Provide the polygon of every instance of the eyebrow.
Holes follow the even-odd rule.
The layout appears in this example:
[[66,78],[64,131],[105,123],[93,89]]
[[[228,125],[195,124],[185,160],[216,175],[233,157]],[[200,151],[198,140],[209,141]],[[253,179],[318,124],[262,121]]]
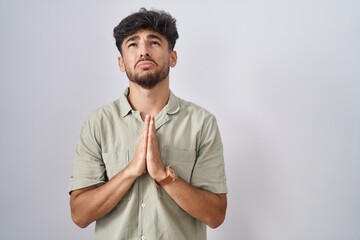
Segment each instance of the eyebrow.
[[162,43],[162,39],[158,36],[154,34],[150,34],[146,37],[152,39],[157,39],[161,41]]
[[[162,42],[162,39],[158,36],[154,34],[150,34],[146,36],[147,38],[152,39],[156,39]],[[131,41],[134,41],[139,39],[141,38],[137,35],[133,36],[132,36],[127,39],[125,43],[127,43]]]
[[127,43],[131,41],[138,40],[140,37],[137,35],[133,36],[132,36],[127,39],[126,42]]

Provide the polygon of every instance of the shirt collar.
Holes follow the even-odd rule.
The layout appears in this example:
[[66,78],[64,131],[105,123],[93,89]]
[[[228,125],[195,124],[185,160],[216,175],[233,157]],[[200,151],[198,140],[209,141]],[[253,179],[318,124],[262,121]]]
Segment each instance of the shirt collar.
[[[180,109],[180,99],[176,96],[170,91],[170,96],[168,102],[165,106],[163,110],[168,114],[172,115],[177,113]],[[127,97],[129,92],[129,88],[126,88],[124,92],[122,97],[120,99],[120,103],[119,101],[120,107],[120,113],[123,118],[130,114],[133,110],[129,102]]]
[[132,108],[127,98],[129,92],[129,88],[126,88],[124,92],[122,97],[120,99],[120,113],[123,118],[125,117],[132,112]]
[[176,96],[170,91],[170,96],[167,104],[165,105],[164,109],[168,115],[169,114],[172,115],[178,113],[180,109],[180,99]]

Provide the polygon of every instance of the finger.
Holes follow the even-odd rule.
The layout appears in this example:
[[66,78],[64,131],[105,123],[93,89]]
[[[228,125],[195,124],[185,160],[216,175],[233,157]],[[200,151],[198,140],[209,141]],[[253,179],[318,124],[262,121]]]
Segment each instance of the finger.
[[150,119],[149,123],[148,138],[148,143],[150,143],[156,141],[156,134],[155,121],[154,116],[151,116]]
[[149,125],[150,117],[149,115],[146,115],[144,121],[142,132],[142,134],[141,138],[146,139],[147,139],[149,129]]
[[147,114],[146,115],[144,121],[144,129],[148,129],[149,127],[149,123],[151,119],[151,116]]
[[146,114],[145,119],[145,123],[148,123],[150,121],[151,117],[149,114]]
[[158,143],[156,132],[155,121],[155,117],[153,116],[152,115],[149,123],[149,127],[148,140],[146,156],[147,168],[149,173],[151,177],[155,178],[159,173],[160,172],[164,170],[164,166],[161,159]]
[[147,147],[148,138],[148,134],[149,124],[150,116],[148,115],[146,115],[144,122],[144,127],[143,125],[142,133],[139,140],[138,148],[140,152],[141,156],[145,156]]
[[147,145],[148,153],[153,155],[155,150],[156,152],[158,145],[156,134],[155,121],[155,120],[154,116],[151,116],[149,124],[148,141],[148,147]]

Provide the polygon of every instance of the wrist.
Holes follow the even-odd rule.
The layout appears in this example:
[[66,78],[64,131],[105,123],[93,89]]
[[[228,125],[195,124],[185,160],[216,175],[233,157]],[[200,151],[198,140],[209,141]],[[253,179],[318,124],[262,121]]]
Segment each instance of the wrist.
[[161,169],[155,178],[154,176],[154,180],[157,182],[158,182],[166,178],[167,176],[166,168],[165,166],[162,170]]
[[165,177],[159,180],[155,180],[158,187],[162,187],[171,183],[178,179],[178,177],[176,173],[174,168],[170,165],[164,169],[166,174]]
[[123,173],[126,178],[133,179],[135,180],[136,179],[144,173],[142,173],[136,170],[129,165],[125,168],[124,167]]

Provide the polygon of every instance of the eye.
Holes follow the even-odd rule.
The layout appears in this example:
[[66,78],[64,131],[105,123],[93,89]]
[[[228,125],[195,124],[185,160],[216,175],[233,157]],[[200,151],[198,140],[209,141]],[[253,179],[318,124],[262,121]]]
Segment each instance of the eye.
[[150,44],[152,45],[156,45],[160,46],[160,43],[156,41],[151,41]]
[[130,43],[128,46],[128,48],[135,47],[138,45],[135,43]]

